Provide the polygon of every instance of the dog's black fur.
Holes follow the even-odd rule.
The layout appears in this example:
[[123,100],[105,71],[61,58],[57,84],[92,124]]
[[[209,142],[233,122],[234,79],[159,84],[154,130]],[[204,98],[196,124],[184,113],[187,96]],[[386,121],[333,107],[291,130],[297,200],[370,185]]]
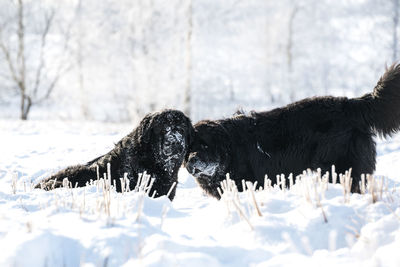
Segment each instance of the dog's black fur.
[[[151,196],[155,190],[156,192],[155,196],[159,196],[166,195],[174,182],[177,182],[178,171],[184,160],[188,155],[189,147],[193,137],[194,131],[190,119],[185,116],[182,112],[175,110],[165,110],[164,112],[149,114],[142,120],[137,128],[117,143],[111,151],[83,165],[72,166],[62,170],[55,174],[41,181],[35,188],[43,188],[49,190],[63,185],[63,179],[67,178],[70,183],[74,186],[84,186],[91,180],[97,180],[97,167],[98,165],[100,175],[107,172],[107,163],[111,163],[111,176],[112,182],[116,184],[116,190],[121,192],[121,179],[127,172],[131,191],[136,186],[139,174],[145,172],[155,179],[154,183],[150,192]],[[169,196],[172,201],[175,195],[176,186]]]
[[318,97],[305,99],[284,107],[265,112],[254,112],[249,115],[238,115],[231,118],[213,121],[207,120],[198,122],[195,126],[195,138],[186,166],[189,172],[195,176],[199,184],[209,195],[219,198],[217,189],[228,172],[241,191],[241,180],[257,181],[259,185],[263,184],[265,173],[271,178],[273,184],[276,183],[276,175],[292,173],[296,175],[308,168],[314,169],[321,168],[323,173],[330,170],[331,166],[335,165],[338,172],[343,173],[351,167],[353,180],[351,192],[359,192],[360,174],[365,173],[374,173],[376,161],[375,134],[386,137],[398,131],[400,127],[400,65],[392,65],[381,78],[372,92],[361,97],[350,99],[343,97]]

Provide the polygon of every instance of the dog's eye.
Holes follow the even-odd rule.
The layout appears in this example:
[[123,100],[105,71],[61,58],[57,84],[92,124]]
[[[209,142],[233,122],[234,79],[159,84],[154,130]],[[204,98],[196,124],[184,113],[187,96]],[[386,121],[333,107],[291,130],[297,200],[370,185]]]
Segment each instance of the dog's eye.
[[201,148],[203,149],[207,149],[209,147],[205,144],[201,144]]

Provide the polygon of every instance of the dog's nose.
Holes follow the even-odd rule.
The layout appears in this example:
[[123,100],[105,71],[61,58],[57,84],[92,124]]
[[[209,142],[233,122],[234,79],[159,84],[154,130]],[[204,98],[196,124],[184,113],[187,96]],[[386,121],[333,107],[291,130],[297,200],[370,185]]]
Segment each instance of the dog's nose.
[[194,171],[194,164],[192,159],[191,159],[187,162],[186,166],[186,170],[187,168],[188,172],[192,174]]
[[194,168],[193,174],[198,174],[202,172],[203,171],[197,168]]
[[192,157],[193,158],[190,158],[186,166],[187,169],[189,173],[193,174],[192,175],[196,174],[201,173],[201,168],[200,170],[196,160]]

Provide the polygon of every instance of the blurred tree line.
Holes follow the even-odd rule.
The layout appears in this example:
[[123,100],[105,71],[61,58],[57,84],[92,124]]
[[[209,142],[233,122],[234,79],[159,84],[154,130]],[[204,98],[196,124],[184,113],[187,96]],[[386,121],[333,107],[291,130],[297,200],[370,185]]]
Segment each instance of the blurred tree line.
[[225,1],[205,0],[120,0],[116,1],[74,0],[47,1],[43,0],[1,0],[0,5],[0,118],[73,119],[90,119],[108,121],[137,121],[148,112],[165,108],[183,109],[194,120],[227,116],[239,108],[260,110],[267,109],[306,97],[317,95],[335,95],[356,96],[371,90],[386,65],[398,60],[399,0],[363,0],[341,1],[317,0],[229,0]]

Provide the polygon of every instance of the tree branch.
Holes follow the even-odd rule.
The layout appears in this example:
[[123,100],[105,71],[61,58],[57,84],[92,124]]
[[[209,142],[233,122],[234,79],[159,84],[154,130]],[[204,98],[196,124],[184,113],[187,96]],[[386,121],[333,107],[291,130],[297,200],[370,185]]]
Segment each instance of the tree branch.
[[19,64],[19,81],[18,83],[20,87],[22,94],[25,94],[25,76],[26,72],[25,59],[25,43],[24,37],[25,39],[25,32],[24,17],[23,19],[24,13],[24,5],[22,0],[18,0],[18,31],[17,29],[18,43],[17,64]]
[[2,51],[4,55],[13,80],[16,84],[18,86],[19,79],[18,79],[15,68],[13,64],[9,50],[5,44],[3,39],[2,36],[3,29],[1,27],[0,30],[0,48]]
[[[64,63],[66,62],[60,62],[59,66],[58,66],[56,74],[50,84],[46,91],[45,95],[35,101],[35,104],[40,103],[48,98],[49,98],[61,76],[68,71],[71,67],[71,65],[67,66],[68,67],[63,68]],[[68,26],[65,32],[64,31],[65,41],[63,47],[64,52],[68,51],[69,46],[69,42],[71,34],[71,30],[73,22],[71,21],[68,25]]]
[[47,37],[49,31],[55,14],[54,10],[52,10],[50,14],[51,15],[46,15],[45,22],[45,27],[42,34],[41,35],[41,41],[40,54],[39,61],[40,59],[39,65],[36,71],[35,80],[33,90],[33,95],[36,96],[39,87],[41,82],[41,74],[45,64],[44,55],[44,49],[46,45]]

